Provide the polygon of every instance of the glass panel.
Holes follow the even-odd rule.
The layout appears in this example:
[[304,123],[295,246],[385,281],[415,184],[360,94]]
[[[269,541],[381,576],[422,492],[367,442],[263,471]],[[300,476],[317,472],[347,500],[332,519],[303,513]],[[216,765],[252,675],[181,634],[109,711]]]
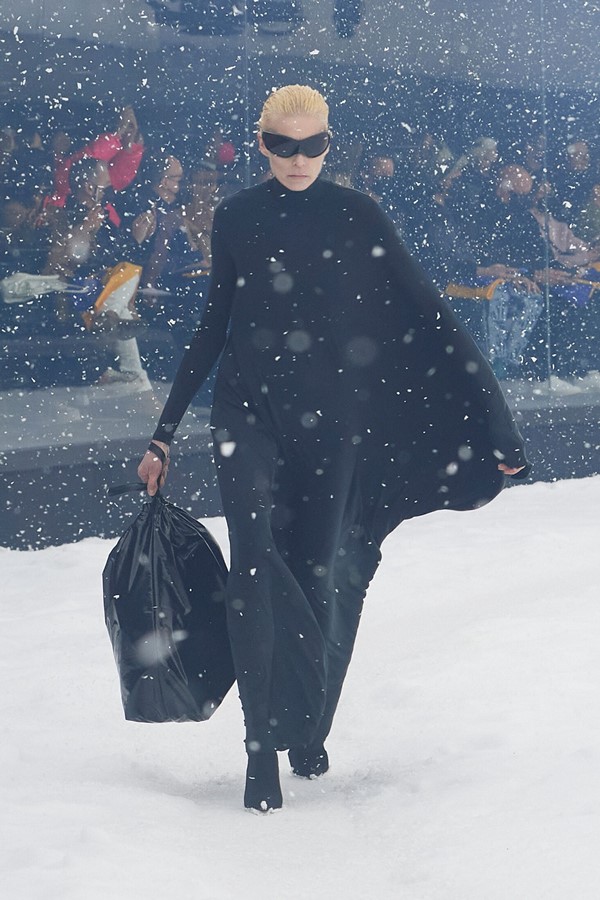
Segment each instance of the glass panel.
[[574,475],[598,470],[586,428],[596,427],[597,415],[585,421],[585,409],[599,400],[600,369],[597,301],[600,237],[598,207],[600,191],[597,139],[597,69],[593,63],[600,27],[588,3],[572,6],[546,0],[530,4],[429,0],[410,4],[370,3],[301,4],[305,19],[291,34],[277,38],[253,31],[248,40],[251,95],[257,109],[271,86],[297,80],[322,88],[330,101],[335,140],[327,165],[330,176],[373,194],[391,216],[412,253],[417,256],[489,359],[529,439],[538,477]]
[[[5,471],[12,473],[6,501],[14,516],[7,528],[31,544],[65,536],[71,537],[116,528],[97,498],[91,513],[75,489],[63,517],[52,498],[36,526],[14,527],[38,501],[44,467],[89,480],[95,491],[118,476],[114,460],[130,480],[182,352],[204,307],[210,268],[209,235],[213,208],[218,199],[265,176],[265,161],[256,148],[255,122],[268,92],[285,83],[307,83],[322,90],[330,103],[333,144],[326,163],[326,176],[374,195],[490,360],[530,439],[539,478],[596,472],[593,452],[600,387],[597,294],[600,283],[600,182],[597,139],[598,74],[595,62],[600,29],[594,4],[538,0],[534,4],[421,0],[408,4],[354,0],[217,0],[127,0],[119,5],[72,0],[53,5],[2,0],[0,157],[4,189],[0,204],[3,357],[0,362],[0,391],[6,424]],[[201,452],[180,455],[181,497],[208,510],[218,502],[207,452],[207,416],[211,387],[210,378],[180,430]]]
[[[139,0],[119,4],[74,2],[51,5],[2,4],[5,28],[0,34],[2,50],[2,267],[0,393],[4,424],[2,507],[8,510],[0,537],[8,545],[28,546],[123,530],[124,515],[137,508],[137,497],[107,501],[104,485],[136,481],[135,468],[147,444],[182,352],[202,312],[210,270],[210,233],[213,208],[219,197],[245,183],[246,67],[240,28],[231,4],[220,4],[221,16],[210,17],[215,4],[147,4]],[[209,450],[208,415],[211,381],[194,400],[195,415],[187,415],[169,495],[175,502],[216,511],[218,502]],[[210,14],[195,18],[194,5]]]

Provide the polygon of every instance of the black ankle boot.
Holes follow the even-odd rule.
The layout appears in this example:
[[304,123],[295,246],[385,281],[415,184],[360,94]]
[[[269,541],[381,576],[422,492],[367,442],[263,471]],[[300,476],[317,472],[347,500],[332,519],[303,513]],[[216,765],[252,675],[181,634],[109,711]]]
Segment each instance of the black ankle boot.
[[248,753],[248,760],[244,798],[244,808],[266,813],[270,811],[282,808],[283,803],[278,770],[278,760],[276,751]]
[[296,748],[291,748],[288,753],[288,758],[294,774],[300,777],[310,778],[314,778],[324,774],[329,768],[328,754],[323,745],[318,745]]

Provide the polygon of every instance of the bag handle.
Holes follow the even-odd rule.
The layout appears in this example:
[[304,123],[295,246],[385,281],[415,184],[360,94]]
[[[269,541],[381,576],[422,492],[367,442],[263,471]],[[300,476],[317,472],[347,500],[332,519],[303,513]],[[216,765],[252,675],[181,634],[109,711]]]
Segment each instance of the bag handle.
[[[145,490],[147,486],[144,481],[119,484],[108,488],[107,492],[109,496],[115,496],[130,492],[141,491]],[[168,456],[160,446],[152,440],[147,448],[158,458],[162,465],[163,469],[168,460]]]
[[125,483],[118,485],[107,487],[107,494],[110,496],[120,495],[125,493],[146,490],[147,486],[145,482],[132,482],[130,483]]

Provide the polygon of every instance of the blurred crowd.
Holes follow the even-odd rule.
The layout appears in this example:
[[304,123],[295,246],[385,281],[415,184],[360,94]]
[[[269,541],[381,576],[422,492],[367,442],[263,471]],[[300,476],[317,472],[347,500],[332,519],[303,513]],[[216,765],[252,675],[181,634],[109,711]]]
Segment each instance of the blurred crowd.
[[[362,172],[360,186],[381,202],[396,224],[407,246],[418,258],[474,334],[500,379],[547,378],[553,373],[554,385],[565,393],[577,393],[588,387],[600,389],[599,315],[596,294],[600,287],[600,160],[587,140],[572,140],[550,152],[543,134],[501,152],[496,138],[484,135],[456,154],[433,134],[414,132],[400,152],[388,147],[371,156]],[[547,352],[550,334],[550,359]]]
[[[170,377],[170,362],[161,368],[158,356],[140,354],[138,340],[152,328],[183,344],[201,315],[210,269],[210,233],[214,208],[221,198],[243,186],[237,179],[239,155],[233,139],[216,128],[210,140],[179,155],[172,147],[147,143],[132,107],[125,107],[111,129],[80,145],[65,129],[44,135],[32,122],[5,124],[0,131],[0,165],[3,189],[0,198],[0,312],[4,332],[14,337],[70,335],[101,337],[102,360],[88,377],[91,381],[136,383],[141,390],[150,386],[148,377]],[[565,393],[600,386],[596,290],[600,289],[600,160],[589,142],[579,138],[551,151],[542,134],[501,154],[496,137],[483,135],[467,147],[453,147],[433,134],[410,131],[399,146],[370,148],[349,140],[330,167],[328,177],[371,194],[390,215],[409,249],[416,255],[470,329],[501,379],[554,377]],[[552,335],[551,359],[547,354],[548,334]]]
[[84,333],[100,335],[107,365],[97,376],[99,382],[138,382],[138,386],[149,387],[147,369],[156,377],[163,375],[157,358],[142,366],[137,338],[153,326],[183,339],[199,320],[210,264],[210,233],[214,208],[221,197],[238,187],[230,176],[236,154],[233,144],[217,130],[204,146],[194,147],[183,162],[172,148],[147,146],[132,107],[124,108],[114,129],[76,147],[67,131],[59,130],[44,142],[39,128],[29,123],[0,130],[3,193],[0,199],[0,270],[4,299],[3,326],[11,322],[14,336],[27,337],[42,332],[46,338]]

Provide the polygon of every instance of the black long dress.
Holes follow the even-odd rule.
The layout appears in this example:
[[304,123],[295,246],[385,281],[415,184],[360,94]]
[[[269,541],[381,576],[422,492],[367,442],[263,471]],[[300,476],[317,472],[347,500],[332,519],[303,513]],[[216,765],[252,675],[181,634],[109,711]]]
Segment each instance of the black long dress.
[[180,367],[154,437],[168,443],[188,405],[221,353],[211,418],[218,479],[231,542],[231,568],[228,583],[228,625],[245,721],[248,750],[269,750],[320,744],[328,734],[352,651],[365,592],[379,562],[381,541],[403,520],[441,508],[472,509],[490,500],[503,488],[499,459],[514,467],[526,465],[522,439],[489,366],[428,279],[402,246],[391,222],[367,195],[319,179],[303,192],[291,192],[274,179],[228,198],[216,210],[212,236],[213,270],[207,310]]

